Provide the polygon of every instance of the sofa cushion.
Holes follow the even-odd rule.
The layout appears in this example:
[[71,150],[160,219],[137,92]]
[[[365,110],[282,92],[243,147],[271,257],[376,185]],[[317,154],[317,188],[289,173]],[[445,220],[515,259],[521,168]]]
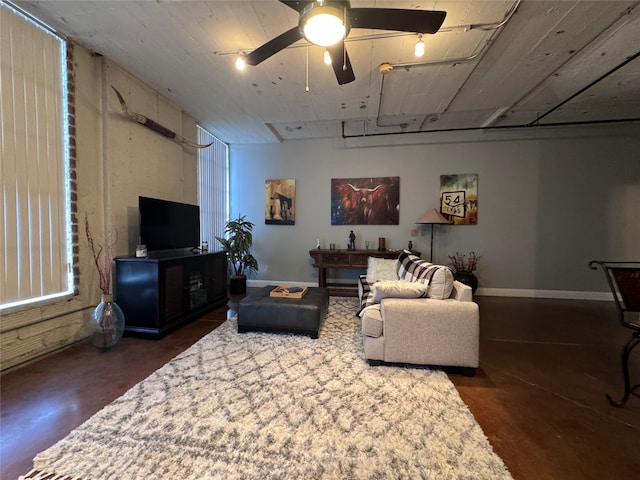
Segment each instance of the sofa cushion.
[[383,298],[422,298],[427,297],[429,286],[420,282],[412,282],[404,280],[394,280],[392,281],[383,281],[377,282],[371,286],[371,293],[373,297],[373,303],[378,304]]
[[369,257],[368,260],[368,265],[366,277],[368,282],[372,284],[379,281],[398,280],[397,271],[397,259],[388,259]]
[[400,255],[397,262],[397,275],[399,279],[411,282],[419,282],[428,285],[428,297],[438,299],[446,299],[450,297],[453,289],[453,273],[448,267],[444,266],[436,265],[421,259],[407,251],[403,251]]

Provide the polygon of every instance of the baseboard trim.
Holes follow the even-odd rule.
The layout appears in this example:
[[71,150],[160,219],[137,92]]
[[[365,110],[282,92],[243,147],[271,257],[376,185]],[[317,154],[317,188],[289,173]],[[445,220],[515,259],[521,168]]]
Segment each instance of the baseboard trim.
[[492,296],[509,297],[532,298],[564,299],[581,300],[608,301],[613,301],[612,293],[607,292],[573,291],[551,290],[523,289],[480,288],[479,287],[475,295],[482,296]]
[[[480,296],[489,296],[508,297],[531,298],[565,299],[578,300],[614,301],[610,292],[571,291],[555,290],[522,289],[486,288],[478,288],[475,295]],[[301,282],[270,280],[248,280],[246,284],[250,287],[261,287],[269,285],[286,286],[305,286],[312,287],[317,286],[317,282]]]

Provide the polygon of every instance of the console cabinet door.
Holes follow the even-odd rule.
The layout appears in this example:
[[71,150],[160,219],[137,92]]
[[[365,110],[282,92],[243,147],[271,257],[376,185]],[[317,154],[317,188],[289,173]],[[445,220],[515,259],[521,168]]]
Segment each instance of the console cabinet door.
[[161,316],[164,317],[164,313],[160,309],[160,295],[164,294],[165,287],[161,285],[157,263],[149,262],[139,262],[119,261],[117,258],[116,263],[115,294],[116,302],[125,314],[125,332],[130,325],[143,330],[152,330],[157,329]]
[[209,292],[211,301],[217,301],[227,297],[228,286],[227,285],[227,276],[228,266],[226,253],[222,252],[215,255],[210,258],[209,271]]
[[185,288],[187,299],[187,307],[189,311],[194,311],[208,304],[209,300],[208,291],[208,266],[210,262],[210,258],[205,258],[204,261],[190,261],[185,263]]
[[162,275],[164,278],[164,295],[160,296],[163,301],[164,305],[162,309],[164,316],[164,321],[169,322],[183,315],[185,311],[184,276],[184,268],[180,263],[175,265],[168,265],[162,268]]

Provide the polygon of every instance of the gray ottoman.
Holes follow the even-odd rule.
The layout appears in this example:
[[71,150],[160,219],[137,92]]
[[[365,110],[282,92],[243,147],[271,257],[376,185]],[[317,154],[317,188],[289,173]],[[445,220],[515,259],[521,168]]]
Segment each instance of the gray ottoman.
[[270,297],[270,293],[276,286],[265,286],[265,287],[249,295],[240,301],[238,309],[238,333],[244,333],[250,331],[287,332],[308,335],[312,338],[317,339],[323,322],[328,310],[329,298],[328,288],[310,287],[305,295],[301,299]]

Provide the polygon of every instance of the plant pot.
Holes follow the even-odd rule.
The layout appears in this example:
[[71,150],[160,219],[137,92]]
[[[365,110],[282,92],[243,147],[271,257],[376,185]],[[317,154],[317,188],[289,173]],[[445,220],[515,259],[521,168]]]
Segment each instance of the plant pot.
[[472,288],[472,293],[475,293],[478,287],[478,280],[476,276],[472,272],[462,271],[456,271],[454,274],[454,279]]
[[247,281],[245,274],[240,276],[230,276],[230,294],[242,294],[246,293],[246,279]]

